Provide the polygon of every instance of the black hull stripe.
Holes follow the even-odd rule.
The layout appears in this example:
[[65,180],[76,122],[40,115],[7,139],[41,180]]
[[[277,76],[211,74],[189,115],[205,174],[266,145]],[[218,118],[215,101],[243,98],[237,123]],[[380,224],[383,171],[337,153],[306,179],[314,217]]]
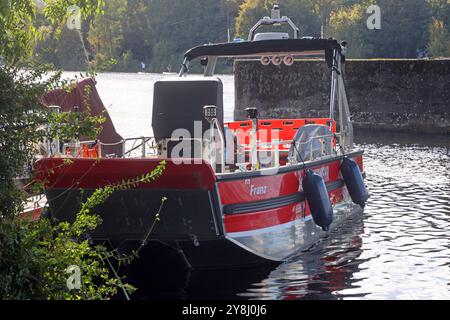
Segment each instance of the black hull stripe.
[[[225,205],[223,209],[224,214],[228,214],[229,215],[247,213],[268,210],[273,209],[301,202],[305,200],[304,192],[297,192],[297,193],[285,196],[270,199],[259,201],[228,205]],[[344,181],[340,179],[326,185],[329,193],[344,186]]]
[[280,207],[289,205],[295,203],[304,201],[304,196],[302,192],[297,192],[297,193],[285,196],[270,199],[259,201],[228,205],[224,206],[224,214],[236,214],[267,210]]
[[[345,157],[341,155],[334,157],[310,162],[306,162],[305,165],[301,164],[279,167],[277,171],[274,175],[295,171],[298,171],[304,169],[331,163],[342,160]],[[228,174],[217,174],[216,178],[218,182],[234,180],[238,180],[262,176],[268,176],[263,174],[259,171],[249,171],[247,172],[240,172]],[[363,149],[349,153],[345,155],[351,158],[358,156],[364,153]]]

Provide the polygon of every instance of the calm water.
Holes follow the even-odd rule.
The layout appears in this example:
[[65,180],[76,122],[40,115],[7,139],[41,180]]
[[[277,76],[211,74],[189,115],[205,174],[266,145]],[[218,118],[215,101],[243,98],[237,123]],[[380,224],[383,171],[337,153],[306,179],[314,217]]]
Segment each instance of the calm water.
[[[450,142],[448,137],[423,137],[404,135],[356,133],[356,142],[366,150],[365,165],[368,187],[371,197],[363,215],[350,221],[300,257],[276,267],[240,270],[185,272],[165,266],[145,266],[139,275],[138,291],[134,298],[209,299],[431,299],[450,299]],[[103,74],[98,77],[98,90],[119,132],[125,137],[151,135],[152,84],[163,75],[144,74]],[[225,120],[232,120],[234,84],[232,76],[223,76],[226,111]]]

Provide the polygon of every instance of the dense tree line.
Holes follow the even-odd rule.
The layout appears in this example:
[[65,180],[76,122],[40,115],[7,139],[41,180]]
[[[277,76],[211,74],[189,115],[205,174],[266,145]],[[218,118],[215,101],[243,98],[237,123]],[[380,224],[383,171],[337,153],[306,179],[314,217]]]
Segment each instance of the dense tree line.
[[[288,15],[299,27],[303,36],[330,37],[349,42],[348,56],[352,58],[413,58],[426,55],[433,57],[450,56],[450,0],[401,0],[397,1],[385,0],[105,0],[103,9],[103,13],[95,17],[84,15],[81,32],[66,29],[64,24],[50,27],[40,23],[39,15],[36,19],[41,35],[34,48],[34,59],[52,63],[56,66],[66,69],[85,69],[88,64],[98,67],[114,62],[113,71],[140,71],[144,63],[146,72],[177,71],[184,51],[196,45],[212,42],[225,42],[230,38],[240,37],[246,39],[249,30],[261,16],[269,15],[271,8],[275,2],[280,5],[283,15]],[[381,8],[381,29],[369,30],[366,24],[370,14],[366,10],[373,3]]]

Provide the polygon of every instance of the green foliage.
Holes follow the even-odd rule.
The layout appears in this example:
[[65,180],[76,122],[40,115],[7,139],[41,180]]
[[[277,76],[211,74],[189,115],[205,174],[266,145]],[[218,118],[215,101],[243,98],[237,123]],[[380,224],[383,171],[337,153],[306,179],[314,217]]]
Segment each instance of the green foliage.
[[[39,35],[38,28],[34,23],[37,16],[37,7],[33,0],[11,0],[9,1],[1,1],[0,6],[0,45],[0,59],[10,63],[16,63],[30,57],[34,46]],[[42,0],[46,5],[43,12],[44,20],[53,25],[64,24],[64,20],[67,16],[67,8],[71,5],[77,5],[81,10],[82,16],[86,17],[100,13],[103,4],[103,0]]]
[[[417,50],[426,47],[428,35],[428,27],[431,20],[431,13],[429,4],[424,0],[395,1],[385,0],[358,1],[358,3],[344,6],[332,13],[329,27],[328,34],[338,39],[347,40],[349,44],[349,57],[366,58],[413,58],[417,57]],[[367,7],[371,4],[377,4],[381,10],[381,30],[371,30],[367,29],[366,22],[369,16],[366,12]]]
[[[109,268],[104,261],[107,251],[101,246],[90,246],[86,240],[79,240],[75,235],[85,232],[97,224],[99,220],[94,216],[80,215],[75,226],[63,223],[54,228],[49,219],[42,219],[32,222],[25,222],[3,221],[0,225],[0,280],[3,284],[0,288],[0,299],[104,299],[116,294],[119,279],[109,277]],[[82,274],[82,284],[80,290],[69,291],[66,283],[69,275],[65,270],[72,265],[80,267]]]
[[230,40],[233,40],[234,36],[237,34],[235,21],[239,14],[241,5],[246,1],[244,0],[225,0],[226,11],[227,19],[227,27],[229,30],[230,36]]
[[[58,42],[71,44],[55,46],[54,38],[42,36],[35,47],[35,53],[49,62],[58,61],[56,65],[72,69],[77,68],[72,63],[68,66],[61,63],[56,54],[57,48],[72,47],[66,50],[73,55],[78,52],[79,61],[86,61],[82,48],[86,47],[92,63],[96,66],[112,59],[118,61],[112,71],[140,71],[140,61],[145,63],[148,71],[157,72],[178,70],[184,52],[191,47],[208,42],[223,42],[227,40],[229,32],[230,38],[239,37],[246,39],[250,29],[261,17],[270,15],[270,9],[274,3],[279,3],[282,14],[288,15],[299,27],[302,36],[320,36],[323,27],[325,36],[349,41],[349,56],[362,58],[381,57],[415,57],[417,49],[426,47],[432,41],[432,32],[437,29],[432,24],[432,17],[443,22],[445,31],[450,31],[450,3],[446,0],[403,0],[399,1],[381,0],[226,0],[210,1],[206,0],[111,0],[104,3],[103,14],[94,17],[85,14],[86,19],[91,22],[83,24],[83,32],[86,36],[85,44],[60,32]],[[369,16],[365,11],[370,4],[380,5],[382,16],[382,30],[367,30],[366,21]],[[277,27],[269,30],[290,32],[289,27]],[[42,52],[44,45],[40,42],[45,42],[48,52]],[[193,71],[201,72],[201,68],[193,66]],[[37,19],[37,25],[42,26],[42,19]],[[262,27],[259,31],[264,32],[269,27]],[[433,37],[439,37],[436,30]],[[78,68],[86,68],[82,65]]]
[[41,36],[37,41],[33,50],[33,60],[37,64],[44,64],[48,63],[54,66],[58,66],[60,65],[56,51],[58,43],[57,32],[52,26],[46,25],[42,25],[38,27],[37,31]]
[[429,38],[428,49],[430,54],[434,57],[450,57],[450,32],[445,26],[443,21],[438,20],[434,18],[429,27],[429,34],[430,34]]
[[26,72],[15,67],[10,67],[3,65],[0,70],[0,113],[0,216],[11,215],[20,210],[22,202],[21,194],[15,183],[16,177],[26,175],[25,171],[35,152],[35,145],[43,139],[45,132],[41,129],[46,122],[46,112],[41,107],[38,101],[39,97],[57,82],[58,74],[45,78],[45,69],[33,69]]
[[377,57],[398,58],[413,58],[417,56],[417,49],[426,47],[427,30],[430,19],[430,14],[429,9],[425,0],[391,1],[385,0],[376,1],[382,9],[382,29],[367,40],[374,45],[374,51],[370,53],[369,57],[373,58]]
[[31,0],[13,0],[9,1],[1,1],[0,4],[0,59],[14,63],[20,59],[30,55],[32,46],[31,45],[32,39],[34,39],[36,35],[36,31],[31,22],[35,16],[34,8],[32,4]]
[[[45,59],[59,67],[72,70],[79,66],[80,70],[85,70],[85,56],[82,49],[87,48],[90,62],[95,67],[113,59],[118,62],[111,71],[137,71],[141,69],[141,62],[145,63],[148,71],[167,71],[168,67],[173,71],[178,70],[181,62],[182,54],[189,48],[203,43],[227,41],[229,28],[231,38],[234,33],[234,19],[243,0],[186,0],[182,1],[172,0],[113,0],[104,2],[103,13],[92,18],[85,16],[90,22],[84,25],[82,31],[88,41],[83,44],[74,37],[69,36],[73,33],[64,31],[65,25],[60,25],[55,33],[57,44],[49,43],[51,39],[44,36],[36,44],[34,48],[36,58]],[[63,13],[59,5],[56,9],[50,11]],[[50,46],[43,52],[44,42]],[[41,21],[37,21],[38,27],[46,24]],[[50,12],[46,8],[46,15],[50,16]]]
[[[80,139],[81,137],[85,137],[89,139],[96,139],[102,130],[101,126],[107,119],[100,114],[99,116],[92,116],[90,107],[88,103],[92,88],[89,86],[85,86],[83,95],[84,105],[88,108],[81,112],[73,112],[51,113],[49,114],[48,119],[49,126],[47,134],[49,139],[56,137],[63,140]],[[69,87],[67,90],[71,90]]]
[[124,60],[129,58],[130,53],[124,55],[124,59],[120,59],[120,57],[122,50],[121,46],[123,41],[123,31],[122,20],[126,13],[127,0],[110,0],[105,3],[104,14],[98,16],[90,22],[89,28],[88,39],[92,54],[95,58],[93,62],[97,65],[101,64],[108,60],[113,59]]
[[152,57],[152,46],[153,40],[151,37],[149,10],[149,5],[150,1],[131,0],[127,0],[126,7],[126,14],[122,17],[121,22],[123,26],[123,41],[122,45],[123,51],[130,51],[135,59],[148,63]]
[[[35,26],[36,9],[31,0],[0,1],[0,76],[0,160],[0,284],[0,299],[105,299],[111,297],[120,287],[127,297],[132,288],[121,281],[110,260],[117,259],[120,265],[124,260],[131,261],[133,257],[119,257],[115,251],[109,251],[102,245],[91,246],[84,237],[102,222],[100,217],[91,213],[92,209],[106,200],[114,191],[127,189],[142,183],[148,183],[159,177],[165,168],[164,161],[153,172],[134,179],[120,182],[97,190],[82,206],[73,223],[63,222],[56,225],[45,217],[36,221],[18,220],[16,215],[21,212],[26,195],[17,182],[19,176],[26,180],[33,156],[38,153],[37,146],[43,139],[56,136],[65,139],[75,138],[81,135],[95,138],[99,131],[96,126],[104,121],[103,116],[91,117],[87,112],[52,114],[39,103],[40,97],[49,90],[62,87],[71,90],[71,81],[61,80],[61,72],[49,72],[49,66],[25,64],[30,55],[32,46],[37,38],[45,41],[55,48],[55,52],[44,52],[42,45],[36,58],[46,60],[44,53],[56,60],[70,60],[60,54],[61,43],[52,42],[50,37],[38,37],[36,29],[47,30],[56,36],[60,29],[62,34],[67,31],[57,27],[64,22],[67,6],[77,4],[85,17],[99,12],[103,0],[45,0],[48,4],[39,20],[50,22]],[[67,268],[74,265],[81,269],[81,289],[69,290],[67,286],[68,275]],[[162,199],[161,207],[156,214],[155,223],[159,220],[161,209],[166,199]],[[84,95],[85,103],[89,100],[90,91],[88,86]],[[69,166],[74,163],[67,158],[62,165]],[[83,35],[77,32],[76,36],[83,44]],[[35,185],[30,189],[40,189],[41,183]]]
[[87,17],[91,15],[98,15],[103,12],[103,9],[105,2],[104,0],[42,0],[45,4],[44,10],[44,14],[52,24],[56,24],[61,22],[61,20],[68,17],[67,9],[74,4],[80,8],[80,12],[82,17]]
[[177,46],[174,42],[162,40],[156,44],[153,48],[152,54],[153,58],[151,65],[151,70],[164,71],[172,71],[173,66],[178,67],[182,58],[182,53],[174,54],[178,51]]
[[[131,288],[123,284],[121,279],[110,274],[111,264],[110,259],[124,260],[101,245],[91,246],[82,237],[101,223],[99,216],[91,214],[91,210],[106,200],[114,191],[132,188],[141,183],[148,183],[160,177],[165,168],[164,161],[153,171],[135,179],[119,182],[96,191],[83,205],[75,220],[72,224],[64,222],[54,226],[48,219],[40,219],[36,221],[18,221],[15,217],[21,209],[25,195],[17,186],[15,182],[17,176],[23,175],[36,150],[35,145],[49,135],[45,125],[50,121],[54,126],[50,134],[66,138],[99,133],[92,128],[103,121],[102,117],[92,117],[84,113],[76,113],[50,114],[39,105],[39,97],[51,88],[65,86],[67,90],[71,89],[70,82],[60,81],[60,74],[47,75],[45,68],[25,71],[12,67],[0,66],[0,133],[0,279],[0,299],[105,299],[115,294],[119,288],[129,293]],[[68,290],[66,283],[68,275],[65,269],[71,265],[78,265],[82,272],[82,286],[80,290]],[[88,86],[85,93],[85,100],[89,97],[90,91]],[[63,165],[72,165],[73,161],[67,160]]]
[[[160,177],[165,169],[166,164],[163,160],[153,171],[140,177],[121,182],[98,189],[84,202],[73,223],[64,222],[54,225],[50,219],[44,218],[31,222],[11,219],[3,220],[0,224],[0,284],[0,299],[106,299],[116,294],[120,288],[127,295],[135,289],[131,286],[123,283],[113,268],[111,277],[112,260],[132,262],[133,256],[124,258],[119,256],[114,252],[109,251],[102,245],[91,246],[83,236],[98,226],[101,222],[100,216],[91,213],[94,208],[103,203],[117,190],[125,190],[135,187],[141,183],[149,183]],[[81,274],[81,288],[70,290],[66,284],[70,275],[67,270],[69,266],[76,266],[80,268]],[[159,220],[159,215],[166,198],[163,197],[160,208],[155,217],[155,222]],[[149,231],[153,229],[153,224]]]
[[[246,39],[251,28],[258,20],[264,16],[270,16],[270,11],[274,4],[278,3],[280,7],[282,15],[288,15],[299,28],[302,36],[315,36],[317,37],[321,35],[321,23],[327,23],[331,11],[338,6],[341,1],[335,0],[281,0],[277,1],[273,0],[246,0],[240,9],[239,15],[236,20],[236,30],[238,35]],[[292,35],[291,29],[287,26],[283,26],[277,29],[269,28],[272,30],[288,32]],[[267,28],[261,27],[258,31],[264,32]]]
[[314,13],[319,16],[324,27],[328,24],[331,13],[336,10],[345,3],[345,0],[310,0],[311,2],[311,6],[313,10]]
[[[148,71],[167,71],[168,67],[173,71],[178,70],[182,55],[188,48],[205,43],[226,41],[228,31],[231,38],[237,36],[246,38],[250,29],[259,18],[269,15],[273,3],[279,3],[283,14],[289,15],[299,27],[303,36],[320,36],[323,24],[325,37],[333,37],[349,41],[349,56],[362,58],[379,57],[415,57],[417,49],[426,47],[434,40],[434,48],[441,34],[450,31],[450,4],[448,0],[403,0],[399,1],[381,0],[219,0],[112,0],[108,1],[96,0],[45,0],[49,4],[42,13],[37,13],[29,0],[12,0],[12,4],[23,9],[16,11],[4,1],[0,7],[0,27],[8,31],[0,35],[0,41],[5,44],[0,50],[0,55],[12,61],[30,56],[31,49],[34,50],[33,60],[44,61],[69,70],[87,70],[89,61],[96,67],[112,60],[118,61],[112,71],[140,71],[140,61],[145,63]],[[80,6],[84,21],[82,35],[74,31],[69,32],[65,26],[66,8],[75,3]],[[370,30],[366,29],[367,7],[371,4],[379,4],[382,14],[382,30]],[[439,32],[431,18],[443,21],[443,29]],[[279,28],[278,31],[289,31],[289,28]],[[193,71],[201,71],[200,67]]]
[[55,51],[58,63],[56,66],[68,71],[77,71],[81,70],[84,71],[89,68],[89,61],[88,54],[85,47],[80,31],[76,30],[70,30],[64,27],[63,27],[61,31],[60,38],[56,46]]
[[427,0],[427,2],[430,8],[432,16],[436,19],[443,22],[446,29],[450,28],[450,1],[448,0]]
[[350,6],[342,7],[331,14],[326,33],[334,38],[347,41],[349,45],[347,56],[351,58],[368,57],[374,49],[373,45],[366,40],[372,37],[376,31],[367,29],[366,22],[367,17],[366,10],[371,3],[367,1],[368,2],[354,4]]
[[237,36],[246,39],[249,31],[254,24],[262,17],[268,15],[267,9],[264,6],[265,0],[246,0],[240,8],[239,14],[236,20],[236,25],[235,27]]
[[105,122],[106,119],[102,116],[91,116],[89,107],[84,112],[75,112],[53,113],[49,114],[49,128],[48,137],[58,137],[63,140],[78,139],[81,137],[85,137],[92,140],[97,138],[97,137],[101,131],[101,124]]
[[[213,42],[227,42],[227,6],[225,1],[195,0],[187,0],[183,1],[171,0],[156,0],[152,1],[142,1],[148,4],[148,38],[151,42],[151,71],[164,71],[169,66],[177,71],[181,62],[183,53],[190,48],[202,44]],[[139,59],[139,54],[134,55]]]
[[[52,113],[39,103],[41,96],[49,90],[58,87],[64,87],[69,91],[73,86],[73,82],[60,80],[61,73],[48,74],[47,66],[30,68],[26,71],[22,69],[5,65],[0,65],[0,89],[2,93],[0,97],[0,216],[12,216],[21,210],[24,195],[17,187],[17,177],[26,177],[34,155],[38,153],[38,146],[44,139],[57,136],[61,139],[69,139],[85,136],[95,139],[99,133],[99,125],[104,122],[104,117],[100,115],[96,117],[91,116],[88,111],[77,113]],[[84,93],[85,104],[89,107],[87,103],[90,93],[89,86]]]

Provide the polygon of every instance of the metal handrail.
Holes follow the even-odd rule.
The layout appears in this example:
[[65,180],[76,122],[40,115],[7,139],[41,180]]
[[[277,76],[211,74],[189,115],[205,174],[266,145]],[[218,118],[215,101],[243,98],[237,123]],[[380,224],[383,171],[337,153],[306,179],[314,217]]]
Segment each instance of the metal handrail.
[[[146,157],[149,150],[154,150],[151,155],[158,155],[158,146],[154,137],[147,137],[143,136],[141,137],[135,137],[123,139],[120,141],[112,143],[104,143],[97,140],[78,141],[76,142],[64,143],[64,151],[67,146],[76,146],[76,150],[80,150],[83,145],[99,143],[100,148],[98,153],[101,155],[101,146],[109,146],[122,145],[122,158],[126,158],[130,156],[132,152],[142,147],[141,155],[144,159]],[[275,167],[280,167],[280,151],[286,151],[286,149],[280,150],[280,145],[291,145],[296,141],[292,140],[279,140],[275,139],[269,142],[257,142],[256,144],[257,148],[274,148],[272,149],[257,149],[260,151],[271,152],[274,160],[273,165]],[[339,133],[334,133],[320,136],[310,137],[307,141],[301,142],[295,142],[299,145],[306,145],[315,140],[322,140],[321,154],[324,152],[324,145],[323,141],[327,138],[332,138],[344,136],[346,132],[341,132]],[[203,158],[203,140],[194,138],[194,139],[187,138],[183,139],[177,138],[171,138],[167,139],[163,139],[167,142],[185,140],[199,141],[201,146],[200,157]],[[244,144],[238,143],[239,148],[245,148],[240,152],[246,153],[251,152],[249,144]],[[133,141],[132,147],[126,150],[126,143],[132,141]],[[313,147],[311,143],[311,158],[313,155]],[[331,148],[334,149],[333,140],[331,140]],[[224,166],[224,159],[221,159],[221,165]],[[225,170],[222,167],[222,172]]]
[[[84,145],[94,144],[99,143],[100,151],[102,146],[114,146],[121,145],[123,150],[122,155],[123,159],[132,152],[137,149],[142,148],[142,152],[141,154],[144,158],[147,154],[147,150],[153,150],[157,149],[156,143],[152,144],[149,144],[149,141],[155,141],[153,137],[135,137],[123,139],[117,142],[111,143],[104,143],[100,141],[96,140],[89,140],[72,142],[64,143],[63,146],[63,151],[68,147],[73,147],[73,145],[77,149]],[[132,147],[128,150],[126,150],[126,141],[134,141]],[[158,153],[155,151],[154,154],[155,155]],[[101,154],[101,150],[99,153]]]
[[276,139],[269,142],[258,142],[257,145],[263,147],[268,147],[268,148],[273,146],[277,146],[286,144],[290,144],[294,141],[292,140],[276,140]]
[[[273,140],[270,142],[258,142],[256,146],[269,147],[277,145],[290,144],[295,141],[293,140]],[[306,144],[311,142],[312,140],[317,139],[332,138],[335,136],[340,136],[345,134],[343,133],[333,133],[333,134],[318,136],[312,137],[308,140],[304,142],[299,142],[299,144]],[[248,148],[250,144],[238,144],[239,147],[244,147]]]
[[[154,137],[147,137],[143,136],[141,137],[127,138],[122,140],[123,156],[124,157],[125,157],[135,150],[142,148],[142,152],[141,153],[142,157],[146,157],[147,153],[147,146],[149,150],[154,150],[156,151],[152,154],[155,155],[157,154],[157,147],[156,143],[155,143],[151,145],[148,144],[149,141],[155,141]],[[127,140],[128,141],[134,141],[132,147],[128,150],[125,149]],[[136,144],[139,140],[141,144],[136,145]]]
[[286,23],[294,30],[294,39],[298,39],[299,37],[300,31],[298,27],[293,23],[291,19],[286,16],[282,16],[284,17],[278,18],[264,17],[257,22],[251,29],[248,36],[248,41],[252,41],[254,38],[256,30],[262,26],[273,25],[277,24]]
[[[263,150],[259,149],[259,151],[272,152],[274,156],[274,162],[275,167],[279,167],[280,153],[279,145],[293,144],[294,140],[273,140],[269,142],[258,142],[256,147],[261,147],[270,148],[274,147],[274,150]],[[324,135],[312,137],[307,140],[303,142],[298,142],[299,145],[305,145],[312,142],[314,140],[324,140],[327,138],[332,138],[346,134],[342,132],[343,133],[335,133]],[[251,152],[251,150],[245,150],[245,148],[249,149],[250,145],[248,144],[238,144],[238,146],[244,148],[243,152],[246,153]],[[331,139],[331,146],[333,150],[333,142]],[[311,143],[311,148],[310,152],[313,153],[312,145]],[[323,144],[321,151],[323,154]]]

